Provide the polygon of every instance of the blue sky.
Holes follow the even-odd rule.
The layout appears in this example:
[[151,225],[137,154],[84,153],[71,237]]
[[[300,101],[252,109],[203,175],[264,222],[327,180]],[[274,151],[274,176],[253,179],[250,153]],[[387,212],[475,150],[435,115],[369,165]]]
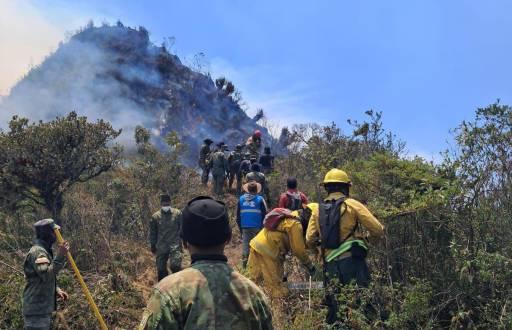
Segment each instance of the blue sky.
[[498,98],[509,105],[512,101],[510,53],[512,49],[511,27],[512,1],[377,1],[191,1],[64,1],[36,0],[26,3],[27,8],[57,31],[72,31],[92,18],[95,22],[120,20],[130,26],[144,25],[151,33],[151,39],[158,44],[166,37],[175,37],[174,51],[188,62],[200,51],[206,55],[208,69],[214,77],[224,75],[235,83],[252,111],[259,107],[265,108],[269,118],[283,126],[298,122],[344,123],[347,118],[364,119],[364,110],[373,109],[384,112],[384,126],[406,141],[411,154],[420,154],[430,159],[447,147],[446,141],[451,141],[449,130],[464,120],[470,120],[476,108],[492,103]]

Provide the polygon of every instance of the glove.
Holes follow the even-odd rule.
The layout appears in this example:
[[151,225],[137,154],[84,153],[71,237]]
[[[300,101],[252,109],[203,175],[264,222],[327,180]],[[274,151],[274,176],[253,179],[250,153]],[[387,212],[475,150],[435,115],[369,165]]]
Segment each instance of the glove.
[[152,244],[151,247],[151,251],[154,255],[156,252],[156,245]]

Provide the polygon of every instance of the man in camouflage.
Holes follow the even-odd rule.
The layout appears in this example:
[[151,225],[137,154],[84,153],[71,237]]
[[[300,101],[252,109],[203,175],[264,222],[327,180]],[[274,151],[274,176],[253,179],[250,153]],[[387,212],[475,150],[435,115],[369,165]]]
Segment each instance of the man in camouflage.
[[34,246],[32,246],[25,259],[24,266],[24,270],[26,281],[26,285],[23,293],[22,310],[25,326],[26,329],[50,329],[52,314],[56,309],[56,298],[64,300],[68,299],[68,294],[56,286],[56,276],[60,270],[64,267],[66,259],[66,255],[69,249],[68,242],[60,245],[56,256],[54,258],[51,247],[56,241],[55,228],[59,228],[52,219],[45,219],[39,221],[34,224],[36,235],[36,240]]
[[251,155],[255,156],[257,160],[259,159],[262,143],[262,135],[261,131],[257,130],[252,134],[254,135],[250,136],[246,143],[247,150],[251,153]]
[[246,177],[246,176],[250,171],[251,163],[250,159],[252,155],[248,152],[246,152],[243,157],[243,159],[241,162],[237,176],[237,179],[239,176],[240,180],[237,180],[237,194],[241,196],[242,190],[243,181]]
[[[237,182],[242,180],[242,176],[241,178],[239,171],[242,160],[242,145],[238,144],[237,146],[236,144],[235,150],[230,154],[228,159],[229,167],[229,183],[228,185],[229,189],[232,189],[233,182],[236,176]],[[237,185],[238,187],[238,182]]]
[[201,178],[202,184],[206,186],[209,180],[210,164],[208,164],[208,159],[211,152],[210,145],[214,142],[210,139],[209,138],[205,139],[203,144],[200,150],[199,162],[198,164],[202,171]]
[[191,267],[167,277],[156,285],[143,314],[139,329],[261,329],[272,329],[271,312],[265,295],[255,284],[234,270],[228,265],[224,250],[225,245],[231,240],[231,230],[227,209],[223,203],[204,196],[200,196],[190,201],[183,210],[182,236],[185,248],[190,251],[192,263]]
[[150,224],[150,236],[151,252],[156,255],[156,262],[158,277],[159,281],[168,275],[167,263],[170,259],[170,267],[173,274],[181,270],[182,257],[181,240],[179,235],[181,227],[181,214],[180,210],[170,207],[171,201],[169,195],[165,194],[161,196],[161,209],[153,214]]
[[261,172],[261,165],[257,163],[255,163],[251,165],[251,172],[249,172],[246,176],[246,182],[249,182],[254,181],[259,183],[262,187],[262,194],[260,195],[264,196],[267,202],[269,207],[270,207],[271,202],[270,197],[270,192],[267,184],[265,175]]
[[226,176],[229,170],[229,166],[227,158],[224,152],[226,147],[224,143],[219,143],[218,145],[219,149],[211,156],[211,160],[212,172],[214,183],[214,193],[217,195],[224,195],[224,187]]

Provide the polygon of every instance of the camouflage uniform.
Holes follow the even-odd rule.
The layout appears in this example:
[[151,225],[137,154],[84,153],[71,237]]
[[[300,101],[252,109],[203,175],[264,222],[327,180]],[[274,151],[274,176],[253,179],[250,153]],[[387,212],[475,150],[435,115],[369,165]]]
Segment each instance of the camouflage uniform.
[[247,142],[246,144],[247,150],[251,155],[256,157],[256,159],[259,159],[262,143],[261,138],[250,137]]
[[241,150],[234,150],[230,155],[228,160],[229,162],[229,187],[231,190],[235,176],[237,180],[237,188],[238,186],[238,181],[242,181],[241,173],[239,171],[242,160],[242,154]]
[[262,193],[259,194],[263,196],[264,196],[267,202],[269,207],[270,207],[270,203],[271,201],[270,196],[270,192],[266,182],[266,178],[264,174],[260,172],[252,171],[246,175],[246,182],[255,181],[261,184],[262,188]]
[[229,171],[229,167],[228,162],[223,151],[219,150],[212,155],[211,159],[212,169],[212,173],[214,181],[214,193],[218,195],[223,195],[224,191],[224,185],[226,177],[226,173]]
[[234,270],[228,265],[224,256],[206,256],[201,260],[194,261],[195,255],[191,267],[169,277],[157,284],[145,310],[139,329],[263,329],[273,329],[270,309],[266,298],[262,291],[252,282]]
[[156,263],[158,274],[158,279],[160,280],[168,275],[167,262],[170,258],[170,268],[173,273],[177,272],[181,269],[182,257],[182,251],[180,234],[181,226],[181,211],[177,209],[171,208],[170,212],[164,212],[160,210],[153,215],[150,224],[150,241],[151,245],[156,247]]
[[210,167],[207,161],[210,154],[211,150],[209,145],[205,143],[206,144],[203,144],[200,150],[199,164],[198,164],[201,169],[202,169],[202,173],[201,178],[202,184],[207,185],[209,177]]
[[56,277],[57,273],[65,266],[66,257],[57,255],[54,259],[51,247],[44,241],[38,239],[27,254],[24,264],[24,271],[27,282],[23,293],[22,308],[26,329],[50,329],[51,321],[51,315],[56,309],[56,290],[57,292]]

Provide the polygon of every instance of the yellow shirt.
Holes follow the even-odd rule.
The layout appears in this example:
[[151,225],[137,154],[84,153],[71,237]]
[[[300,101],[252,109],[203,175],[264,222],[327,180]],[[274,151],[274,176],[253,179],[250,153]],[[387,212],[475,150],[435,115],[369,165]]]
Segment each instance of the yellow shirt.
[[[362,238],[361,233],[357,231],[352,235],[350,235],[357,223],[360,223],[369,232],[372,237],[381,237],[384,233],[384,227],[363,204],[356,200],[351,198],[347,198],[341,207],[341,213],[344,215],[341,217],[340,230],[340,236],[341,240],[347,240],[355,238]],[[311,248],[316,248],[321,238],[319,220],[319,211],[317,210],[312,213],[307,230],[306,237],[306,244]],[[325,201],[334,199],[338,199],[342,197],[343,193],[333,193],[328,196]],[[324,256],[333,250],[327,249],[324,252]]]
[[276,230],[269,230],[264,227],[250,243],[251,248],[262,255],[269,257],[275,260],[283,260],[283,256],[290,251],[308,268],[311,264],[306,251],[303,235],[303,231],[301,223],[295,219],[283,219]]

